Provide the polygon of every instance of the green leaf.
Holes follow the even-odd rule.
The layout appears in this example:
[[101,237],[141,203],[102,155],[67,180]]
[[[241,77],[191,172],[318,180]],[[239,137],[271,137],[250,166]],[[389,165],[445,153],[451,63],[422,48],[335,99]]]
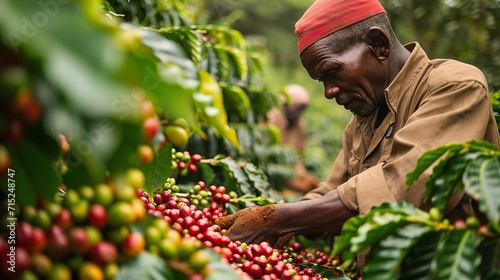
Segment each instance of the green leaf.
[[398,214],[388,213],[383,213],[375,212],[365,223],[358,228],[357,235],[352,238],[351,241],[352,246],[351,251],[358,252],[367,247],[394,233],[394,231],[408,223],[402,216]]
[[494,155],[492,154],[498,155],[499,150],[500,151],[498,147],[491,143],[487,141],[483,140],[472,140],[468,142],[465,143],[470,147],[467,149],[475,151],[481,151],[485,154]]
[[[227,185],[228,191],[235,191],[238,195],[249,194],[253,194],[254,192],[253,188],[248,180],[247,176],[240,166],[240,163],[238,163],[234,160],[229,158],[226,158],[219,160],[219,164],[225,171],[230,180],[235,181],[235,188],[230,188],[229,189]],[[228,184],[229,186],[232,184]]]
[[226,50],[229,55],[229,57],[233,63],[235,67],[233,68],[237,71],[238,79],[243,81],[247,79],[248,73],[248,64],[246,54],[243,50],[231,47],[224,46],[223,48]]
[[[240,208],[238,208],[235,204],[231,203],[226,203],[225,205],[228,215],[233,214],[240,210]],[[243,207],[243,208],[247,208],[245,207],[247,206]]]
[[[57,155],[47,154],[45,150],[41,150],[38,146],[27,139],[25,139],[13,146],[7,146],[8,151],[11,158],[12,163],[10,168],[15,171],[13,180],[15,181],[15,188],[12,193],[15,193],[16,203],[21,204],[26,204],[35,205],[37,196],[41,196],[45,200],[52,201],[62,180],[61,175],[55,167]],[[7,180],[5,180],[5,184],[2,188],[6,193]]]
[[156,33],[149,30],[140,30],[142,43],[150,48],[159,62],[154,61],[154,59],[146,59],[134,56],[134,66],[138,68],[143,78],[142,82],[146,91],[149,93],[149,98],[155,106],[162,109],[169,119],[184,118],[194,130],[195,132],[199,131],[194,105],[192,101],[192,96],[199,84],[197,70],[194,64],[190,60],[186,58],[179,46]]
[[178,41],[184,48],[193,62],[197,65],[201,62],[204,52],[205,48],[205,44],[202,36],[197,32],[188,27],[176,27],[173,31],[173,33],[177,38]]
[[401,264],[408,253],[424,234],[432,230],[429,226],[418,224],[408,224],[398,228],[385,238],[375,245],[373,247],[367,258],[367,262],[363,268],[363,279],[373,280],[386,279],[391,280],[396,278],[396,275]]
[[198,165],[199,171],[200,171],[202,175],[201,176],[206,184],[211,184],[215,180],[217,175],[216,174],[210,164],[203,163],[199,163]]
[[193,95],[193,99],[198,111],[216,131],[231,143],[237,149],[241,152],[241,148],[235,131],[228,125],[226,112],[223,101],[222,93],[217,81],[206,72],[202,70],[199,70],[201,85],[199,92]]
[[[425,191],[424,202],[428,200],[432,195],[435,190],[436,185],[435,187],[436,181],[439,186],[448,186],[444,183],[444,179],[441,176],[445,171],[448,163],[459,153],[462,148],[461,146],[457,146],[455,145],[450,148],[447,153],[432,170],[432,173],[429,179],[425,182],[426,189]],[[452,187],[454,186],[449,186]]]
[[227,86],[223,86],[222,88],[224,96],[224,100],[227,108],[234,108],[242,119],[246,119],[248,113],[252,108],[249,97],[245,91],[241,88],[237,86],[229,85]]
[[270,190],[270,186],[266,176],[265,173],[252,163],[248,162],[247,162],[243,165],[243,169],[246,174],[248,179],[253,187],[252,193],[256,196],[267,196],[268,191]]
[[355,216],[347,220],[344,224],[342,228],[342,232],[340,236],[335,236],[334,241],[333,249],[331,255],[332,256],[338,256],[342,255],[344,260],[344,264],[349,264],[356,261],[357,252],[351,251],[351,240],[357,233],[359,227],[365,223],[366,217],[359,216]]
[[[426,190],[430,194],[431,189],[433,193],[431,200],[434,206],[440,210],[443,211],[452,193],[455,191],[463,189],[462,176],[471,155],[471,153],[466,152],[454,155],[449,154],[446,158],[443,168],[443,172],[433,171],[433,175],[430,177],[435,177],[434,184],[431,188],[430,184]],[[428,181],[429,184],[431,180]]]
[[[115,76],[123,65],[124,54],[119,46],[113,40],[109,33],[90,20],[84,13],[85,4],[71,2],[60,5],[56,4],[57,10],[43,9],[38,5],[33,5],[32,1],[2,1],[0,5],[0,24],[3,34],[8,36],[10,40],[5,37],[7,44],[15,50],[21,50],[31,62],[36,63],[53,86],[59,89],[73,111],[92,117],[104,117],[114,115],[114,111],[110,110],[112,102],[120,97],[123,92],[128,92],[127,88],[122,84],[116,82]],[[34,15],[38,15],[42,25],[36,24],[32,20]]]
[[200,68],[208,72],[211,76],[215,77],[220,80],[221,79],[221,75],[219,67],[218,67],[220,63],[219,58],[216,53],[214,49],[210,47],[209,46],[206,50],[206,57],[201,60],[200,64]]
[[[167,39],[157,32],[151,30],[143,29],[139,29],[141,36],[141,41],[144,45],[149,47],[153,52],[156,58],[160,61],[165,64],[172,63],[181,67],[184,71],[187,76],[190,80],[189,83],[195,83],[194,86],[196,86],[197,74],[197,69],[194,63],[188,58],[179,45],[172,41]],[[135,28],[132,26],[128,25],[124,25],[124,28]]]
[[342,235],[335,237],[333,250],[332,251],[332,256],[343,255],[344,259],[343,267],[349,266],[351,262],[356,261],[357,254],[363,249],[391,234],[400,226],[412,222],[419,222],[423,224],[427,222],[429,217],[428,213],[424,212],[405,202],[397,203],[384,203],[378,206],[372,208],[370,212],[363,216],[356,216],[348,220],[342,227]]
[[171,270],[160,257],[154,255],[147,252],[143,252],[134,259],[129,261],[122,265],[116,278],[116,280],[141,279],[157,280],[174,279],[173,275]]
[[217,58],[217,68],[219,69],[217,79],[219,81],[228,81],[231,68],[229,55],[227,52],[227,50],[217,45],[212,45],[211,47],[214,51],[215,55]]
[[167,145],[156,154],[154,159],[151,163],[139,166],[145,175],[146,181],[144,185],[144,190],[148,192],[152,196],[153,192],[163,187],[165,183],[170,176],[172,167],[172,151],[171,153],[172,146],[169,142]]
[[464,183],[466,186],[465,192],[473,198],[479,201],[479,209],[487,216],[490,223],[497,231],[500,231],[500,202],[497,197],[500,197],[500,162],[498,158],[499,157],[487,158],[482,157],[470,163],[466,171],[463,175]]
[[417,164],[414,170],[413,170],[407,174],[406,184],[409,188],[413,182],[417,180],[422,173],[426,170],[443,155],[451,148],[447,145],[431,150],[427,151],[418,159]]
[[443,239],[439,245],[434,259],[431,265],[431,270],[430,279],[458,279],[469,280],[480,279],[478,268],[481,258],[481,257],[477,250],[480,243],[480,240],[476,234],[475,230],[460,230],[452,230],[447,237]]
[[478,249],[481,255],[481,263],[479,268],[481,275],[481,279],[499,279],[500,273],[500,236],[496,235],[498,236],[488,237],[483,239]]
[[436,250],[441,238],[442,232],[432,231],[425,234],[420,238],[407,255],[402,264],[399,279],[426,280],[429,279],[430,268],[433,259],[435,255]]

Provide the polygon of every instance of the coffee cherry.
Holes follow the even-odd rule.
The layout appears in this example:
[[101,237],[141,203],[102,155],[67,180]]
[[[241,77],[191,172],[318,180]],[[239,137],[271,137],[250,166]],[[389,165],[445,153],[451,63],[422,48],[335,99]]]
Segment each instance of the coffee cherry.
[[171,197],[171,192],[169,191],[162,191],[160,194],[162,201],[163,202],[168,202],[168,201]]
[[104,206],[109,206],[112,202],[114,198],[114,196],[113,191],[109,185],[105,184],[98,184],[95,189],[95,202]]
[[109,216],[108,220],[108,224],[113,227],[121,226],[125,225],[129,225],[134,222],[136,217],[134,209],[130,203],[122,201],[114,202],[110,207],[108,211]]
[[108,264],[104,267],[103,272],[106,280],[107,279],[116,279],[119,272],[120,268],[117,263],[111,263],[109,264]]
[[31,244],[31,248],[27,248],[32,252],[40,252],[44,250],[47,244],[47,240],[45,232],[40,228],[34,227],[32,233],[31,240],[32,238]]
[[139,109],[142,115],[147,118],[149,117],[153,117],[155,116],[155,112],[154,107],[151,101],[149,100],[144,100],[140,105],[140,109]]
[[460,219],[457,219],[454,223],[455,228],[460,229],[466,229],[467,227],[467,226],[464,220]]
[[207,264],[208,264],[210,260],[210,256],[208,252],[204,250],[199,250],[195,252],[189,257],[188,263],[189,267],[195,271],[198,272],[205,268]]
[[31,257],[31,269],[38,275],[42,277],[47,277],[50,273],[52,269],[52,261],[44,254],[38,252],[38,253],[33,254]]
[[153,199],[156,204],[159,205],[163,203],[163,199],[161,195],[159,194],[154,194]]
[[189,163],[188,165],[188,169],[190,173],[191,172],[193,173],[198,171],[198,169],[197,165],[193,163]]
[[86,232],[83,228],[79,227],[75,227],[70,230],[69,235],[69,241],[73,251],[77,253],[78,254],[82,254],[86,252],[90,249],[91,245],[88,236]]
[[93,201],[95,197],[95,189],[92,187],[87,185],[83,185],[78,188],[78,192],[81,198],[82,198],[90,202],[91,201]]
[[200,154],[195,154],[191,155],[191,159],[190,157],[191,162],[195,164],[201,161],[202,157]]
[[69,210],[65,208],[63,208],[54,219],[54,224],[58,225],[61,229],[65,230],[69,228],[72,224],[72,219],[71,214]]
[[136,188],[142,188],[145,182],[145,177],[143,172],[138,169],[134,168],[132,168],[127,171],[126,176],[127,183]]
[[104,206],[99,204],[92,204],[89,208],[87,219],[88,223],[100,229],[104,228],[106,224],[107,220],[107,214],[106,210]]
[[111,243],[107,241],[100,241],[91,248],[89,252],[89,259],[100,266],[104,266],[105,265],[116,261],[118,257],[118,252],[115,246]]
[[104,278],[104,274],[102,270],[97,264],[90,262],[84,262],[80,267],[78,271],[79,280],[80,279],[88,279],[103,280]]
[[68,266],[62,263],[53,263],[51,271],[50,271],[48,279],[68,280],[72,279],[71,278],[71,271]]
[[130,185],[128,184],[122,184],[124,185],[120,185],[117,189],[115,193],[115,200],[129,202],[135,198],[136,198],[136,189]]
[[174,241],[166,238],[162,240],[161,240],[159,244],[158,245],[160,252],[160,253],[164,258],[169,259],[173,259],[177,258],[178,254],[178,244]]
[[146,164],[152,162],[154,158],[154,152],[151,146],[147,145],[139,145],[138,149],[138,153],[139,159],[141,162],[141,163]]
[[69,251],[69,242],[66,236],[61,228],[57,225],[51,225],[47,232],[47,252],[51,258],[55,259],[60,260],[64,259],[66,255]]
[[142,128],[144,136],[146,141],[150,141],[156,135],[159,130],[160,126],[161,126],[159,120],[155,117],[154,116],[146,119],[143,123]]
[[144,237],[140,233],[136,231],[132,231],[125,239],[123,242],[122,246],[124,254],[129,257],[134,257],[141,253],[144,250],[145,246],[145,242]]

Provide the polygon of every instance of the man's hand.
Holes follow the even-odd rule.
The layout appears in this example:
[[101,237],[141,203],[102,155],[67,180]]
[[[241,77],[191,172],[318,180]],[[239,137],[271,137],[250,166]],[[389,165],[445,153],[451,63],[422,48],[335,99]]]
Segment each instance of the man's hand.
[[234,214],[223,217],[216,220],[215,223],[223,229],[227,229],[225,235],[234,241],[240,240],[239,241],[247,243],[254,243],[256,244],[265,241],[269,243],[276,248],[282,248],[290,241],[293,236],[293,233],[284,235],[280,233],[279,224],[279,220],[275,209],[275,205],[267,205],[265,206],[253,206],[240,210]]
[[243,209],[234,214],[216,220],[215,223],[223,229],[227,229],[226,235],[233,241],[239,241],[247,243],[259,243],[265,241],[269,243],[275,248],[284,247],[294,234],[299,235],[314,235],[326,233],[340,234],[342,227],[346,220],[356,215],[357,213],[346,208],[340,199],[336,190],[332,190],[321,197],[314,199],[288,203],[265,205],[267,206],[254,206]]

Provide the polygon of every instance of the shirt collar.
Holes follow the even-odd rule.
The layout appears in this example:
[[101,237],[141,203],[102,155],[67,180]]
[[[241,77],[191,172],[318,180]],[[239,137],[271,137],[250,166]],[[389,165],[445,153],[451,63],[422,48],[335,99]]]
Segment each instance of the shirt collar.
[[414,79],[418,76],[422,69],[428,65],[430,60],[429,59],[425,52],[417,42],[412,42],[403,46],[412,53],[411,54],[401,70],[394,79],[385,90],[386,97],[388,105],[392,110],[396,111],[405,91],[407,90],[410,85],[414,83]]

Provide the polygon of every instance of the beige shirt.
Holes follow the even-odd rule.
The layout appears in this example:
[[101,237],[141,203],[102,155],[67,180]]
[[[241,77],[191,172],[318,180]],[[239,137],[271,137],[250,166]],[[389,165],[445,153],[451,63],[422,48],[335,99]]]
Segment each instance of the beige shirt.
[[[404,46],[412,52],[404,67],[385,91],[386,101],[390,111],[373,136],[375,117],[362,118],[354,116],[347,125],[343,134],[343,147],[334,163],[326,180],[316,189],[309,192],[303,199],[316,198],[336,188],[341,199],[347,208],[365,214],[374,206],[386,202],[406,201],[417,207],[428,209],[431,205],[422,205],[425,188],[424,184],[433,170],[428,170],[407,190],[406,175],[415,168],[418,159],[424,152],[449,143],[473,140],[486,140],[500,147],[500,137],[491,106],[486,79],[476,67],[453,60],[438,59],[430,60],[417,42]],[[473,212],[469,199],[462,192],[452,195],[445,212],[455,211],[468,213]]]

